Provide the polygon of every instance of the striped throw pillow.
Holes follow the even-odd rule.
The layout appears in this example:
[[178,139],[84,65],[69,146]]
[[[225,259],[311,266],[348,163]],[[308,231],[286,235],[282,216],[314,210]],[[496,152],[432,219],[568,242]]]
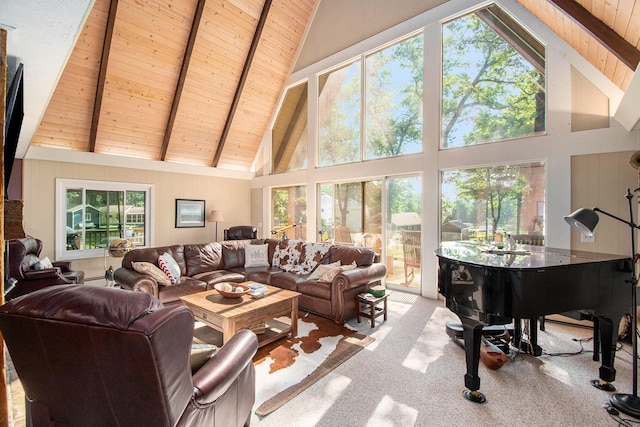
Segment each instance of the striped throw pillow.
[[170,254],[165,252],[164,254],[160,255],[158,261],[158,265],[163,272],[168,277],[172,284],[178,283],[180,276],[181,271],[179,266]]

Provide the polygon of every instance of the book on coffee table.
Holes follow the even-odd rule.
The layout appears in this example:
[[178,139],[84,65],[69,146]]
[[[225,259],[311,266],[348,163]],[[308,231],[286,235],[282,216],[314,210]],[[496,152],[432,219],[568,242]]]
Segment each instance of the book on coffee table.
[[247,285],[250,289],[251,290],[247,293],[254,298],[258,298],[262,297],[268,292],[268,288],[263,284],[254,282],[252,282]]

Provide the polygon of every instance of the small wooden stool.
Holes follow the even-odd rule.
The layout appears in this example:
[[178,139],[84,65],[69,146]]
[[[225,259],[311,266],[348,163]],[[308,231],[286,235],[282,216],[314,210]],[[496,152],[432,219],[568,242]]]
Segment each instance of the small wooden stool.
[[[375,327],[375,320],[378,316],[383,315],[384,320],[387,320],[387,298],[391,292],[390,290],[386,290],[385,295],[378,297],[373,297],[370,293],[368,298],[363,297],[359,294],[355,297],[358,305],[357,316],[357,322],[360,323],[362,315],[363,316],[370,319],[371,327]],[[377,305],[382,302],[382,307]]]

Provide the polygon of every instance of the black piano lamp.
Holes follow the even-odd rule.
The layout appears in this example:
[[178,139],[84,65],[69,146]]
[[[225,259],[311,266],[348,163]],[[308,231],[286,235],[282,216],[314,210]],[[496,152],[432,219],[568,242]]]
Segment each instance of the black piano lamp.
[[606,212],[598,208],[591,209],[581,208],[569,215],[564,217],[566,222],[583,233],[587,234],[591,234],[597,225],[599,218],[597,212],[601,213],[628,225],[631,232],[631,279],[624,281],[631,284],[632,296],[632,306],[633,314],[632,329],[633,363],[632,367],[633,389],[633,394],[615,393],[610,396],[610,402],[615,408],[624,413],[636,418],[640,418],[640,400],[637,389],[637,361],[638,357],[637,342],[637,321],[636,317],[637,297],[637,287],[638,281],[636,277],[636,270],[635,266],[636,260],[635,235],[634,230],[640,227],[634,223],[632,202],[633,196],[629,188],[627,190],[626,197],[628,201],[630,221],[628,221]]

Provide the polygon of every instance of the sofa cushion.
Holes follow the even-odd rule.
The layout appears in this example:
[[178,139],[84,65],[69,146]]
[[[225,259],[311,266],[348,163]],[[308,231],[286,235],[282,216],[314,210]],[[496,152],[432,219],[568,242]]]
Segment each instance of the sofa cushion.
[[284,289],[295,291],[297,291],[297,284],[308,280],[306,276],[304,276],[289,272],[283,272],[279,274],[275,274],[270,277],[270,285]]
[[224,266],[222,254],[222,247],[220,243],[214,242],[213,243],[201,244],[190,244],[184,245],[184,253],[186,268],[186,275],[192,277],[200,273],[213,271],[216,270],[223,270]]
[[207,286],[206,282],[194,279],[183,275],[180,279],[179,283],[171,286],[162,286],[157,298],[164,304],[180,302],[180,297],[194,294],[195,293],[202,292],[207,290]]
[[271,276],[283,273],[281,269],[271,266],[266,267],[251,267],[242,269],[242,273],[244,274],[245,280],[250,281],[254,281],[260,283],[267,284],[271,284]]
[[354,260],[351,264],[339,266],[332,269],[328,271],[324,274],[317,280],[320,282],[333,282],[334,278],[343,271],[353,269],[357,267],[357,266]]
[[158,284],[168,286],[166,285],[171,285],[171,281],[163,271],[155,265],[151,263],[147,262],[132,262],[133,269],[138,272],[142,274],[146,274],[150,276],[155,279]]
[[164,253],[169,253],[180,266],[182,275],[186,274],[186,267],[184,257],[184,245],[171,245],[173,246],[168,246],[149,248],[136,248],[126,253],[122,262],[122,267],[129,268],[133,268],[131,264],[132,261],[143,261],[152,263],[158,265],[159,256]]
[[261,244],[265,242],[259,240],[233,240],[221,242],[224,268],[228,270],[232,268],[244,267],[245,261],[245,257],[244,246],[247,244]]
[[181,273],[180,268],[176,261],[170,254],[166,252],[158,257],[158,265],[161,270],[165,273],[170,280],[172,284],[178,283]]
[[193,278],[207,283],[207,287],[210,289],[215,284],[221,282],[234,282],[239,283],[245,281],[245,276],[242,274],[237,272],[233,272],[226,270],[214,270],[216,271],[202,272],[191,277]]
[[349,246],[332,246],[330,252],[330,263],[339,260],[344,264],[349,264],[355,261],[358,266],[366,266],[370,265],[374,262],[375,252],[369,248]]
[[265,267],[269,266],[268,253],[268,244],[250,244],[244,246],[245,256],[245,260],[244,267]]
[[326,273],[331,270],[337,267],[341,267],[341,261],[336,261],[336,262],[328,264],[319,264],[315,270],[313,271],[309,277],[309,280],[317,280]]

